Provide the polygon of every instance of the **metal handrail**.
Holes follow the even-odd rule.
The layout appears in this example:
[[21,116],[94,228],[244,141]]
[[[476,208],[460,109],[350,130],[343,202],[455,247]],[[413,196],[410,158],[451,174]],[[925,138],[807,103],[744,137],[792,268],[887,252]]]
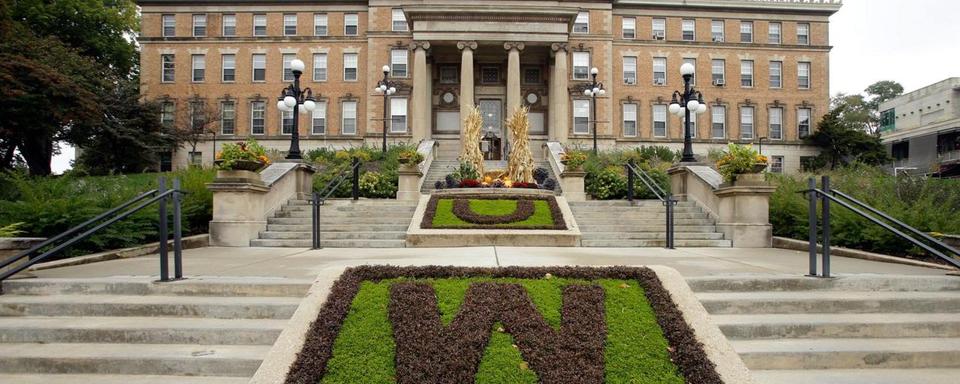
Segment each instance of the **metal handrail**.
[[358,158],[353,157],[351,167],[340,172],[337,177],[329,182],[323,189],[318,192],[313,192],[311,203],[311,215],[312,249],[321,249],[320,216],[319,208],[337,189],[346,179],[348,174],[352,174],[352,200],[359,200],[359,168],[361,164]]
[[[357,172],[361,163],[354,157],[354,161],[350,168],[345,169],[342,171],[322,189],[318,192],[314,193],[314,195],[322,195],[319,200],[319,204],[322,205],[337,189],[346,179],[348,175],[357,173]],[[354,196],[353,199],[356,200],[359,196]]]
[[663,203],[666,208],[666,229],[665,227],[666,242],[665,247],[668,249],[675,249],[675,244],[674,215],[673,208],[677,202],[673,199],[671,194],[663,190],[649,174],[637,167],[632,158],[625,166],[628,175],[627,188],[627,198],[631,203],[634,199],[634,177],[639,177],[640,181]]
[[[631,162],[627,164],[628,169],[636,175],[659,200],[665,201],[666,192],[656,184],[655,180],[644,171]],[[630,185],[627,190],[632,189]]]

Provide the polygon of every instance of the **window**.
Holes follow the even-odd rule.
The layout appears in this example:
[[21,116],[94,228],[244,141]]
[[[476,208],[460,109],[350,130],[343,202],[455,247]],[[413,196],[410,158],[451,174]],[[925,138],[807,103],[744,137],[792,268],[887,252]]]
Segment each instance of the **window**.
[[344,77],[344,81],[356,81],[358,78],[358,55],[355,53],[346,53],[343,55]]
[[202,37],[206,36],[207,17],[206,14],[197,14],[193,16],[193,37]]
[[261,82],[265,81],[266,65],[266,54],[252,54],[252,77],[253,81],[257,82]]
[[407,78],[408,58],[408,51],[405,49],[392,49],[391,52],[391,76],[399,78]]
[[623,80],[624,84],[633,85],[637,84],[637,57],[623,57]]
[[778,61],[771,61],[769,65],[770,88],[782,88],[782,62]]
[[282,54],[282,81],[294,81],[294,75],[292,69],[292,61],[296,58],[296,54]]
[[573,80],[585,80],[589,79],[590,52],[573,52]]
[[653,105],[653,111],[652,115],[653,119],[653,137],[666,137],[667,125],[667,105],[657,104],[659,105]]
[[802,45],[809,45],[810,41],[809,37],[810,29],[810,24],[804,23],[798,23],[797,26],[797,44]]
[[661,57],[653,58],[653,85],[666,85],[666,58]]
[[894,143],[891,146],[891,156],[896,160],[903,160],[909,158],[909,141],[904,141],[900,142]]
[[161,123],[162,127],[169,131],[174,128],[175,117],[175,113],[174,104],[171,102],[163,102],[161,105],[161,111],[160,115]]
[[740,28],[740,41],[743,43],[753,43],[753,22],[749,21],[741,21]]
[[[695,113],[691,113],[690,116],[691,117],[690,122],[690,129],[689,127],[691,139],[692,138],[696,138],[697,136],[697,114]],[[684,129],[686,128],[684,125]]]
[[717,139],[721,139],[726,137],[725,130],[725,122],[726,114],[725,107],[717,105],[718,106],[712,106],[711,111],[711,137]]
[[390,131],[392,133],[403,133],[407,131],[407,98],[391,98],[390,103],[391,124]]
[[636,39],[636,18],[628,17],[624,17],[622,20],[622,37],[625,39]]
[[745,60],[741,62],[741,87],[753,87],[753,67],[754,62],[751,60]]
[[798,62],[798,88],[803,89],[810,89],[810,62]]
[[712,83],[717,86],[724,85],[725,81],[725,60],[721,59],[713,59],[711,65],[711,73]]
[[534,85],[542,83],[541,69],[537,67],[530,67],[524,68],[523,77],[523,84],[530,84]]
[[280,111],[281,115],[281,135],[291,135],[293,131],[294,125],[294,111],[289,110],[287,111]]
[[655,40],[664,40],[665,38],[666,23],[666,19],[662,18],[653,18],[652,21],[652,31],[653,33],[652,38]]
[[683,19],[682,22],[682,40],[687,41],[695,41],[695,20],[689,19]]
[[752,139],[754,135],[754,107],[741,107],[740,112],[741,112],[740,121],[740,135],[741,139]]
[[176,28],[175,15],[169,14],[163,14],[162,17],[162,37],[172,37],[176,35]]
[[267,19],[265,14],[253,14],[253,32],[254,36],[267,36]]
[[284,36],[293,36],[297,34],[297,14],[283,14],[284,30]]
[[589,100],[583,99],[573,99],[574,134],[589,134],[589,124],[590,104]]
[[768,27],[768,43],[773,44],[781,44],[781,27],[782,27],[781,23],[770,23]]
[[392,31],[407,31],[408,27],[406,19],[402,9],[392,9]]
[[323,13],[319,13],[314,15],[314,32],[315,36],[326,36],[328,33],[328,15]]
[[344,101],[342,104],[342,125],[341,134],[346,135],[355,135],[357,132],[357,120],[356,116],[357,112],[357,101]]
[[713,20],[711,24],[711,38],[713,42],[723,42],[725,34],[724,30],[725,24],[724,26],[724,21],[720,20]]
[[770,108],[768,112],[769,114],[769,135],[771,140],[783,140],[783,131],[782,127],[783,117],[783,108]]
[[266,103],[262,101],[252,101],[251,104],[251,134],[257,135],[261,135],[265,134],[265,117]]
[[236,36],[236,14],[224,14],[222,17],[222,36]]
[[589,33],[589,12],[579,12],[575,20],[573,28],[574,33]]
[[318,82],[327,80],[327,54],[323,53],[318,53],[313,55],[313,81]]
[[626,137],[636,137],[638,132],[637,131],[637,104],[629,103],[623,105],[623,135]]
[[203,82],[205,79],[205,55],[191,55],[192,67],[192,82]]
[[344,14],[344,34],[348,36],[354,36],[358,35],[358,15],[354,13]]
[[223,54],[222,57],[222,82],[234,82],[236,79],[236,60],[234,54]]
[[498,67],[490,66],[485,66],[481,68],[481,80],[480,78],[482,84],[495,84],[499,83],[500,79],[500,72]]
[[322,135],[326,134],[326,102],[318,101],[312,115],[312,127],[311,132],[315,135]]
[[459,81],[459,74],[457,66],[453,65],[449,65],[445,66],[441,66],[440,71],[440,84],[457,84]]
[[162,82],[175,82],[175,56],[172,54],[161,54],[162,72]]
[[783,156],[770,156],[770,173],[783,173],[783,164],[784,160]]
[[222,135],[231,135],[235,134],[236,118],[236,114],[235,103],[231,101],[221,102],[221,119],[220,126]]
[[695,69],[690,81],[691,86],[697,85],[696,84],[696,59],[692,58],[684,58],[683,61],[684,64],[688,63],[692,65]]
[[812,111],[808,108],[799,108],[798,111],[797,121],[798,121],[798,138],[804,138],[810,135],[811,121],[810,122]]

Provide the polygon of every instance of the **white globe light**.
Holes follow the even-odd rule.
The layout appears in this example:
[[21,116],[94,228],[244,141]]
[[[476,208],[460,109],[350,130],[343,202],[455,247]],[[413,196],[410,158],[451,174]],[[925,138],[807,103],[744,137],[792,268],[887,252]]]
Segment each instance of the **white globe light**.
[[680,105],[676,103],[673,103],[669,105],[668,109],[671,114],[677,114],[681,110],[681,106]]
[[292,71],[297,72],[303,72],[305,68],[305,66],[304,62],[298,59],[293,59],[290,64],[291,68]]
[[286,111],[288,108],[283,100],[279,100],[277,103],[277,105],[278,109],[282,111]]
[[698,114],[702,114],[702,113],[706,112],[707,108],[706,104],[699,104],[697,111]]
[[383,91],[383,90],[379,87],[375,87],[374,91],[379,94],[384,92]]
[[380,91],[383,92],[387,91],[387,89],[388,89],[386,85],[382,84],[379,87]]
[[598,73],[598,69],[596,67],[592,67],[591,70],[591,74],[593,75],[597,75]]
[[394,87],[390,87],[389,90],[390,94],[395,94],[397,91],[398,90]]
[[602,96],[605,94],[605,90],[604,89],[600,89],[599,91],[599,95]]
[[287,107],[292,108],[297,104],[297,100],[292,96],[287,96],[283,98],[284,105],[285,103]]
[[599,93],[600,89],[596,87],[595,87],[592,89],[592,93],[597,94]]
[[382,72],[386,73],[390,71],[390,67],[387,65],[385,65],[381,68]]
[[681,67],[680,69],[681,75],[693,75],[695,71],[695,68],[693,64],[689,63],[684,63]]
[[592,95],[592,91],[591,89],[587,89],[583,92],[585,96],[590,96]]
[[699,104],[697,100],[690,100],[687,104],[687,109],[691,111],[691,112],[695,111],[699,108]]
[[315,102],[311,100],[308,100],[303,103],[304,110],[311,111],[315,110],[316,104]]

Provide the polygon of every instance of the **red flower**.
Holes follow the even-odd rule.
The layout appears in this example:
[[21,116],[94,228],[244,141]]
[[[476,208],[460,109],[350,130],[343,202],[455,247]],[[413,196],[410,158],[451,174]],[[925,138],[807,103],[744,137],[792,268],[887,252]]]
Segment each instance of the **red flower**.
[[513,188],[521,188],[534,189],[538,189],[538,187],[535,183],[525,182],[514,182],[513,184]]
[[481,181],[476,179],[464,179],[460,181],[459,187],[464,188],[477,188],[481,186]]

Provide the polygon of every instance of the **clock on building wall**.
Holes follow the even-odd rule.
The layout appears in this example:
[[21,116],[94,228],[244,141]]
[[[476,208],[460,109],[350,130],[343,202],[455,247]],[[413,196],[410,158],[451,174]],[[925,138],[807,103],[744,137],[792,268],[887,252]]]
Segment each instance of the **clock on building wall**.
[[440,98],[441,104],[446,105],[450,105],[456,102],[457,99],[455,94],[451,91],[445,91],[441,93]]
[[539,96],[534,92],[532,92],[527,94],[525,99],[528,104],[530,105],[534,105],[538,103],[540,99]]

